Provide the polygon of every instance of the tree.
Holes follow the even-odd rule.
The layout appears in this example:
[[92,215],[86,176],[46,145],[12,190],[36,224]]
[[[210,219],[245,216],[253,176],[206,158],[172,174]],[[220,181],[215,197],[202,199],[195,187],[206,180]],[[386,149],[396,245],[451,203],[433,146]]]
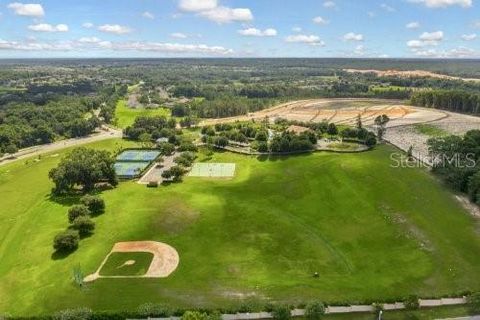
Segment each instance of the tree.
[[329,123],[328,125],[327,132],[329,135],[336,135],[338,134],[338,130],[337,126],[333,123]]
[[83,205],[87,207],[91,214],[96,215],[103,213],[105,209],[105,203],[103,199],[101,197],[97,196],[85,195],[80,200],[80,201]]
[[146,133],[142,133],[138,138],[138,139],[141,143],[144,148],[151,148],[153,144],[152,141],[152,134],[148,133],[144,132]]
[[407,151],[407,159],[408,161],[412,161],[413,159],[413,146],[410,146]]
[[373,133],[369,133],[371,134],[368,134],[365,140],[365,145],[369,147],[372,147],[376,145],[377,144],[377,140],[374,134]]
[[358,129],[362,129],[363,127],[361,116],[360,114],[357,115],[356,124],[356,128]]
[[255,140],[258,141],[267,141],[268,139],[268,132],[264,130],[259,130],[261,131],[258,131],[255,137]]
[[291,311],[289,307],[290,306],[278,306],[274,308],[272,312],[273,319],[278,320],[287,320],[291,319]]
[[386,125],[390,120],[388,116],[384,114],[382,115],[380,115],[375,118],[374,122],[377,132],[377,136],[379,140],[382,140],[386,130]]
[[308,304],[305,309],[305,318],[308,320],[319,320],[325,313],[325,307],[323,303],[319,302],[315,302],[315,303]]
[[173,144],[166,142],[164,142],[159,144],[160,152],[165,156],[169,156],[173,154],[175,150],[175,146]]
[[19,151],[18,150],[18,149],[16,145],[12,144],[6,146],[4,152],[5,150],[5,153],[9,154],[13,154]]
[[74,150],[61,160],[60,164],[49,172],[49,176],[55,184],[54,193],[63,193],[71,191],[77,186],[82,187],[83,191],[88,191],[92,190],[95,184],[102,181],[106,181],[115,186],[119,183],[118,182],[114,167],[115,160],[109,152],[90,149],[82,147]]
[[467,299],[468,307],[471,314],[479,314],[480,312],[480,292],[478,292],[471,294]]
[[56,235],[53,242],[53,246],[56,251],[62,251],[67,252],[72,251],[78,248],[78,244],[80,239],[79,232],[75,230],[67,230]]
[[79,232],[80,236],[85,236],[93,233],[93,232],[95,228],[95,223],[91,220],[89,216],[79,216],[74,220],[72,224],[73,228]]
[[68,211],[68,219],[71,224],[76,218],[83,216],[87,216],[87,218],[90,214],[90,210],[84,205],[73,205]]

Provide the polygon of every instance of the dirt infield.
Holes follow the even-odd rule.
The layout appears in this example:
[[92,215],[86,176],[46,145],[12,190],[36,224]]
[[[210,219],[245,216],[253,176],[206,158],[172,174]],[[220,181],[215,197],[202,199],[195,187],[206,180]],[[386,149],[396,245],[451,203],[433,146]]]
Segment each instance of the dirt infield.
[[[163,243],[152,241],[134,241],[130,242],[119,242],[115,244],[109,254],[105,258],[100,266],[95,273],[89,275],[84,278],[84,282],[90,282],[100,278],[130,278],[134,277],[155,278],[164,278],[169,276],[177,267],[179,263],[179,256],[176,250],[172,247]],[[104,276],[100,275],[100,271],[107,261],[110,255],[115,252],[147,252],[153,254],[153,258],[147,271],[143,276]]]
[[390,117],[391,121],[388,126],[405,125],[438,120],[443,118],[444,114],[436,110],[420,108],[404,105],[402,101],[375,99],[313,99],[311,100],[303,100],[283,104],[257,112],[242,116],[218,119],[211,119],[205,120],[199,125],[214,125],[218,123],[225,123],[238,121],[263,120],[268,117],[270,121],[280,118],[305,122],[317,122],[326,121],[338,124],[349,125],[355,124],[357,118],[360,114],[363,123],[367,126],[373,124],[374,119],[379,115],[385,114]]

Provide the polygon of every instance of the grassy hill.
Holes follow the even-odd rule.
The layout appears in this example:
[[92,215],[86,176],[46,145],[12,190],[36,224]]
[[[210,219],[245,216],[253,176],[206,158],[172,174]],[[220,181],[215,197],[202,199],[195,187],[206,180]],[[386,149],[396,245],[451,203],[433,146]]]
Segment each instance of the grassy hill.
[[[478,224],[427,171],[419,169],[390,167],[390,154],[396,150],[383,145],[373,151],[359,154],[318,153],[307,155],[265,159],[227,153],[216,153],[210,160],[201,155],[200,160],[237,163],[237,176],[232,180],[218,179],[186,178],[183,183],[152,189],[130,182],[121,183],[116,189],[103,192],[107,207],[106,213],[96,219],[97,227],[94,235],[82,241],[76,252],[62,259],[52,257],[52,238],[67,226],[67,208],[79,199],[50,199],[51,184],[46,175],[62,156],[45,156],[39,161],[23,161],[0,167],[0,193],[2,197],[0,218],[0,311],[20,315],[43,313],[78,306],[86,306],[101,310],[119,310],[134,309],[146,302],[166,303],[179,307],[223,307],[240,303],[241,299],[277,301],[295,303],[313,300],[338,301],[382,300],[414,294],[430,296],[480,289],[480,242]],[[73,284],[73,270],[78,264],[86,275],[95,271],[116,241],[153,240],[164,242],[176,248],[180,256],[179,268],[167,279],[100,279],[81,290]],[[107,140],[90,146],[113,150],[126,142]],[[312,276],[314,272],[320,273],[318,279]]]

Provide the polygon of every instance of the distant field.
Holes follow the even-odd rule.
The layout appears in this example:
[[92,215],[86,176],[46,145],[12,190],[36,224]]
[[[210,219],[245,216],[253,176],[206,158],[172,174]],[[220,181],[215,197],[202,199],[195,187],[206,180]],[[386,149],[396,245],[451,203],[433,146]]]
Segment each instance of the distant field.
[[[52,258],[52,239],[56,233],[65,229],[67,209],[79,198],[50,199],[51,184],[47,177],[48,171],[57,164],[64,152],[57,157],[44,156],[38,163],[21,161],[0,167],[0,193],[3,199],[0,214],[0,314],[29,315],[82,306],[103,310],[134,310],[144,302],[157,302],[179,307],[227,307],[246,299],[298,303],[312,300],[337,301],[381,300],[402,297],[412,293],[428,296],[480,289],[480,240],[477,223],[427,171],[410,168],[397,169],[390,167],[389,155],[397,149],[381,145],[373,151],[357,154],[318,153],[287,157],[259,158],[228,153],[216,153],[211,158],[201,155],[199,159],[214,163],[236,163],[236,176],[232,179],[203,179],[186,177],[182,183],[150,189],[133,182],[123,182],[116,189],[102,192],[107,205],[105,214],[95,218],[96,228],[94,235],[83,240],[76,252],[63,259]],[[180,265],[170,277],[163,279],[98,279],[81,290],[72,281],[74,269],[79,263],[84,274],[95,272],[116,241],[158,240],[178,250]],[[90,146],[115,151],[125,142],[107,140]],[[312,276],[314,272],[320,273],[318,279]]]
[[142,108],[133,109],[135,108],[129,108],[125,100],[119,100],[116,107],[115,118],[116,116],[116,125],[121,128],[125,128],[133,124],[136,117],[141,116],[159,116],[161,115],[166,116],[170,116],[171,113],[169,109],[163,108],[150,109]]
[[430,137],[439,137],[443,136],[448,135],[448,132],[437,126],[429,124],[415,124],[414,127],[415,129],[418,133],[426,135]]

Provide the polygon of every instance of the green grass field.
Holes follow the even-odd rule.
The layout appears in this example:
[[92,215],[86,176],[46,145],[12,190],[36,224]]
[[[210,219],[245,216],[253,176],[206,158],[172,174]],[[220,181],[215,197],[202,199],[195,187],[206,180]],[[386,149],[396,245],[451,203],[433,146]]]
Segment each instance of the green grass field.
[[[140,276],[144,275],[147,271],[153,258],[153,254],[146,252],[112,252],[103,266],[100,271],[100,276]],[[127,263],[131,261],[134,262],[133,264]]]
[[119,100],[117,104],[115,113],[116,123],[117,127],[121,128],[125,128],[133,124],[136,117],[141,116],[159,116],[161,115],[169,117],[171,113],[169,109],[165,108],[148,109],[144,108],[128,108],[126,100]]
[[[480,289],[480,226],[426,170],[408,168],[390,168],[389,156],[395,149],[381,145],[373,151],[357,154],[316,153],[307,155],[266,159],[228,153],[215,153],[208,162],[236,163],[236,174],[234,179],[209,180],[186,177],[182,183],[150,189],[132,182],[121,183],[116,189],[102,192],[107,206],[105,214],[95,218],[95,234],[81,241],[79,250],[64,258],[53,257],[52,240],[55,234],[65,229],[67,222],[66,211],[78,198],[52,199],[47,173],[61,158],[44,156],[40,161],[21,161],[0,167],[0,193],[3,199],[0,214],[0,314],[27,315],[46,313],[61,309],[83,306],[101,310],[134,310],[145,302],[165,303],[177,307],[227,307],[239,303],[243,298],[280,302],[299,303],[313,300],[344,301],[383,300],[417,294],[425,297]],[[79,263],[85,275],[95,272],[116,241],[150,240],[164,242],[174,247],[180,255],[180,265],[170,277],[163,279],[99,279],[80,290],[73,282],[73,270]],[[108,140],[91,146],[112,150],[118,149],[119,140]],[[319,272],[320,278],[311,277],[314,272]]]
[[436,126],[429,124],[415,124],[414,127],[415,129],[418,133],[426,135],[430,137],[440,137],[448,135],[448,132]]

